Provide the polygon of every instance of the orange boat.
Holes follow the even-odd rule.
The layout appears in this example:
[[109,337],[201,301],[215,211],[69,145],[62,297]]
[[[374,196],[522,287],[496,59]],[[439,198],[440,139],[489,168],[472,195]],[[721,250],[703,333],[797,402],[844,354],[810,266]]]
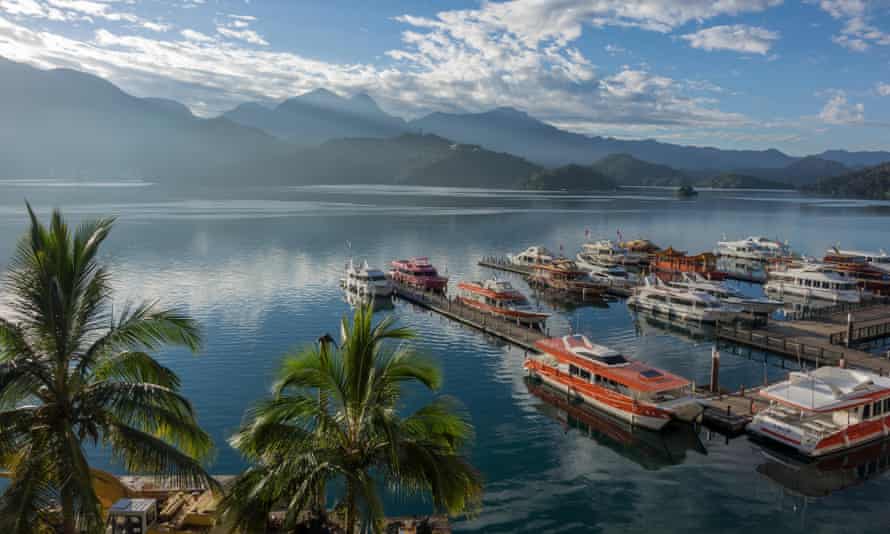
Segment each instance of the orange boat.
[[709,252],[705,252],[694,256],[687,255],[685,251],[679,251],[670,247],[655,254],[650,264],[650,269],[667,282],[680,273],[697,273],[710,280],[721,281],[726,278],[726,273],[718,270],[717,265],[717,256]]
[[831,269],[855,280],[861,288],[880,295],[890,295],[890,272],[874,266],[861,256],[854,256],[830,250],[823,260]]
[[459,301],[465,305],[479,310],[486,313],[533,327],[540,327],[551,314],[533,310],[525,296],[507,281],[491,279],[479,282],[461,282],[457,285],[460,292]]
[[529,279],[529,286],[559,291],[575,294],[583,298],[600,296],[606,290],[604,286],[592,280],[589,273],[579,268],[575,262],[567,259],[558,259],[549,264],[535,265]]
[[559,338],[544,339],[535,343],[535,347],[542,355],[529,357],[524,364],[528,374],[567,394],[578,398],[604,412],[635,425],[659,431],[673,418],[692,421],[701,413],[702,408],[695,399],[690,382],[683,378],[636,361],[629,360],[619,353],[606,347],[593,344],[584,335],[572,335]]

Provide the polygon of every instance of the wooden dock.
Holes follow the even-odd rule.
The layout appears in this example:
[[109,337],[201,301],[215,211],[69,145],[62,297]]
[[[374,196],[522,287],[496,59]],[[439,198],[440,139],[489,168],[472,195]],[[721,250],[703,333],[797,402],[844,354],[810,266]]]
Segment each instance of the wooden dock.
[[883,375],[890,373],[890,360],[855,348],[856,344],[890,335],[890,305],[882,302],[827,314],[819,318],[784,321],[771,321],[759,328],[747,329],[735,324],[718,324],[715,330],[716,338],[766,351],[816,366],[825,365],[844,365],[871,371]]
[[714,394],[709,392],[706,388],[697,390],[698,399],[705,407],[702,417],[702,423],[706,426],[723,434],[732,437],[742,434],[750,421],[757,412],[769,406],[769,402],[758,394],[760,387],[750,389],[742,389],[738,392]]
[[547,337],[544,332],[484,313],[462,303],[456,299],[450,299],[444,295],[428,292],[424,292],[398,284],[395,284],[395,293],[397,297],[418,306],[435,312],[448,318],[508,342],[521,348],[535,352],[534,343],[539,340]]

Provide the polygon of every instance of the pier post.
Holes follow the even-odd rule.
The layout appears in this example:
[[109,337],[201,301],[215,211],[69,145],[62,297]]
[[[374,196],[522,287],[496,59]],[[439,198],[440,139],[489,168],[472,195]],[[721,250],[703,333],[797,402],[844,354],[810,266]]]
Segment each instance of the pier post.
[[847,316],[847,329],[846,344],[847,348],[850,348],[853,334],[853,328],[852,313],[848,311]]
[[710,383],[710,389],[711,393],[719,394],[720,389],[719,384],[720,354],[715,344],[712,348]]

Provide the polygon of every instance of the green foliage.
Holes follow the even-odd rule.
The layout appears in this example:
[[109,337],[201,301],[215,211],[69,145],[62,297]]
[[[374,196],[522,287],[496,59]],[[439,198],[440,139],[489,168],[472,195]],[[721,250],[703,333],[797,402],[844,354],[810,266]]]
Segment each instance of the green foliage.
[[683,172],[668,166],[646,162],[627,154],[613,154],[593,163],[593,169],[611,178],[619,185],[650,186],[659,186],[682,185],[691,183],[691,178]]
[[[32,228],[20,241],[5,284],[11,312],[0,320],[0,467],[11,471],[12,482],[0,499],[0,532],[14,534],[34,531],[61,522],[64,533],[101,531],[101,512],[83,446],[105,446],[129,472],[162,475],[184,483],[214,484],[198,462],[212,451],[211,438],[200,429],[190,403],[178,393],[180,379],[147,353],[171,344],[197,350],[202,342],[197,325],[187,315],[150,304],[127,306],[116,316],[112,315],[110,273],[97,260],[99,248],[112,228],[112,219],[85,222],[73,233],[56,210],[48,228],[41,223],[28,205]],[[61,520],[49,510],[61,506]]]
[[238,478],[221,504],[223,521],[244,532],[261,531],[273,506],[286,508],[285,528],[294,529],[308,514],[325,515],[327,486],[332,480],[345,489],[337,508],[345,509],[347,523],[354,526],[358,521],[378,532],[384,515],[378,489],[378,481],[394,493],[431,495],[435,508],[453,513],[475,510],[481,495],[481,478],[461,453],[473,435],[473,428],[454,400],[441,397],[406,417],[399,416],[398,409],[404,386],[413,382],[435,391],[442,384],[438,366],[403,346],[390,351],[385,344],[413,338],[412,331],[395,327],[390,317],[373,326],[371,308],[357,309],[351,323],[343,318],[339,348],[324,343],[285,357],[271,397],[260,402],[247,413],[244,425],[229,441],[254,465]]
[[568,165],[555,169],[543,170],[531,176],[526,183],[526,188],[541,190],[559,190],[580,191],[603,190],[613,190],[617,187],[615,181],[590,167],[575,165]]
[[728,172],[717,175],[698,184],[704,186],[718,188],[753,189],[791,189],[791,186],[775,181],[748,175]]
[[890,162],[831,178],[819,180],[817,184],[805,190],[824,195],[876,199],[890,199]]

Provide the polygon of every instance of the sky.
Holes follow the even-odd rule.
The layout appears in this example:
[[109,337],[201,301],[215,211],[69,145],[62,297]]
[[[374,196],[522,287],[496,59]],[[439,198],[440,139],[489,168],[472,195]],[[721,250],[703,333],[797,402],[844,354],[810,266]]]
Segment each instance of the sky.
[[104,77],[134,95],[170,98],[186,103],[198,116],[215,116],[247,100],[272,103],[321,87],[345,96],[367,91],[388,112],[410,119],[433,111],[476,112],[502,106],[514,107],[561,128],[587,134],[729,148],[776,148],[797,156],[829,149],[890,150],[890,0],[519,0],[501,1],[399,0],[0,0],[0,56],[44,68],[70,67]]

